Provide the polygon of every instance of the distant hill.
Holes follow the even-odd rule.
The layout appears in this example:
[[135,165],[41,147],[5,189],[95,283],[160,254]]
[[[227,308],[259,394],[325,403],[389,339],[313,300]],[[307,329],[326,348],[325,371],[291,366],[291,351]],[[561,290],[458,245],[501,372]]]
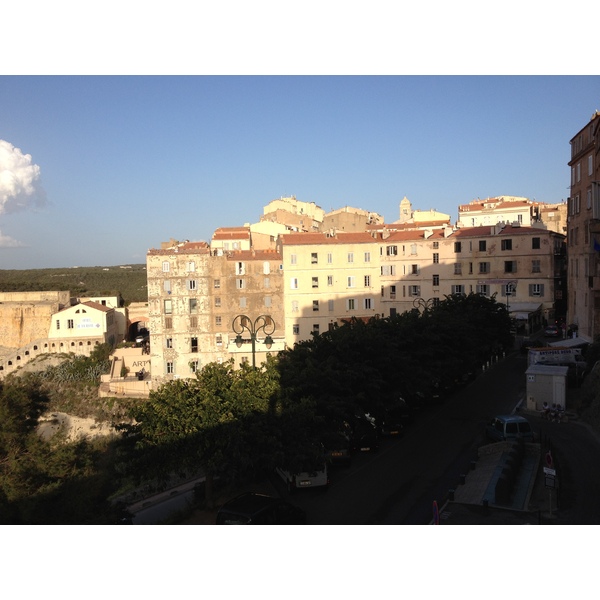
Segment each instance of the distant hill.
[[126,305],[132,302],[147,302],[146,264],[133,264],[129,265],[104,267],[82,267],[20,270],[0,270],[0,292],[69,290],[72,296],[121,295]]

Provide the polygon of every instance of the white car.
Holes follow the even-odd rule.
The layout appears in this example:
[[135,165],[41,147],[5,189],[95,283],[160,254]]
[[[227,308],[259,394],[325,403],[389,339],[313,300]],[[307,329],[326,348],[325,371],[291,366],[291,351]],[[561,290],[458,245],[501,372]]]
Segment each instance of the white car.
[[295,473],[290,473],[290,472],[278,467],[276,470],[279,475],[287,485],[287,489],[291,492],[299,488],[318,487],[325,487],[329,485],[329,478],[327,468],[327,464],[323,463],[322,468],[317,470],[307,471]]

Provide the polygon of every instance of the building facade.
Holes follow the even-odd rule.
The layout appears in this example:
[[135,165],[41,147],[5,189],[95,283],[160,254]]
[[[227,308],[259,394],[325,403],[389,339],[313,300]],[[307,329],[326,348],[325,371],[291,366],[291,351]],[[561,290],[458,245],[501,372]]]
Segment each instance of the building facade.
[[587,341],[592,342],[600,335],[600,191],[600,111],[596,111],[589,122],[570,140],[571,150],[571,159],[568,163],[571,171],[570,196],[568,200],[568,284],[569,288],[568,311],[568,325]]

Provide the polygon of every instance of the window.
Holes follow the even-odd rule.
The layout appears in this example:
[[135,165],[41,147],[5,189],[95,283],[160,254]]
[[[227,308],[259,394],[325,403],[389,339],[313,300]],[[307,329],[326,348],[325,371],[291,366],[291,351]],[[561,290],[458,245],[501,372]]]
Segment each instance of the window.
[[333,260],[333,256],[332,253],[328,253],[327,256],[327,262],[328,264],[332,264]]
[[353,298],[346,300],[346,309],[349,310],[355,310],[355,299]]
[[383,265],[380,267],[381,273],[381,275],[395,275],[396,273],[395,265]]
[[269,289],[270,287],[270,278],[266,277],[265,277],[263,281],[264,288]]
[[541,261],[539,260],[532,260],[532,273],[540,273],[541,271]]
[[190,314],[195,314],[198,312],[197,299],[195,298],[190,298],[189,301],[189,310]]
[[412,264],[411,267],[411,274],[416,275],[417,275],[420,273],[419,266],[416,264]]
[[294,335],[299,335],[300,331],[300,327],[299,324],[293,324],[292,329],[293,336]]
[[266,308],[270,308],[272,305],[272,300],[271,296],[265,296],[264,299],[264,305]]
[[245,273],[245,266],[243,262],[237,262],[236,265],[236,274],[240,275],[244,275]]
[[164,292],[168,294],[171,294],[171,281],[169,280],[164,280],[163,285]]
[[593,172],[593,155],[589,155],[588,158],[588,176],[592,176]]
[[328,302],[328,308],[329,312],[333,312],[334,308],[334,301],[333,299],[329,299]]
[[536,297],[543,296],[544,294],[544,284],[530,284],[529,287],[529,296]]
[[173,348],[173,342],[172,338],[166,338],[165,343],[166,341],[166,348]]
[[268,261],[264,261],[263,264],[263,275],[267,275],[270,274],[270,264]]
[[532,249],[540,249],[541,245],[540,243],[541,239],[538,237],[533,237],[532,240]]
[[395,246],[387,246],[386,249],[386,254],[389,256],[395,256],[398,254],[398,250],[397,246],[393,245]]
[[434,264],[438,264],[439,262],[439,253],[433,253],[433,262]]
[[501,242],[501,250],[504,251],[508,250],[512,250],[512,239],[502,239]]
[[192,373],[196,373],[198,370],[199,365],[199,361],[197,360],[193,360],[192,362],[191,360],[189,364],[190,368],[190,372]]
[[489,285],[485,284],[478,284],[476,287],[476,292],[481,295],[488,297],[489,297]]
[[219,297],[215,297],[215,307],[221,307],[221,298]]
[[312,310],[315,312],[319,311],[319,301],[317,300],[313,300],[312,305]]
[[482,274],[486,274],[490,272],[490,263],[488,262],[480,262],[479,265],[479,273]]
[[222,334],[217,334],[215,339],[216,341],[216,345],[218,346],[222,346],[223,344],[223,339]]
[[347,262],[349,263],[353,263],[354,261],[354,254],[353,252],[349,252],[347,256]]
[[433,249],[438,249],[439,247],[439,243],[440,242],[434,241],[432,245]]
[[502,286],[502,296],[504,296],[511,297],[516,295],[516,281],[515,283],[511,283],[503,285]]
[[365,275],[364,278],[364,287],[370,287],[371,283],[371,280],[370,275]]
[[318,253],[311,253],[311,264],[318,264]]
[[372,299],[370,298],[365,298],[364,301],[364,309],[368,310],[372,309]]
[[459,275],[462,274],[462,267],[461,263],[455,263],[454,266],[454,273],[455,275]]
[[290,257],[290,264],[295,265],[297,264],[297,255],[295,254],[291,254]]
[[462,248],[462,246],[461,242],[454,242],[454,252],[456,253],[460,253]]
[[290,283],[290,289],[298,289],[298,278],[291,278]]
[[434,274],[432,277],[432,285],[435,287],[439,287],[440,283],[440,279],[439,274]]
[[367,263],[371,262],[371,256],[370,252],[365,252],[364,255],[364,262]]
[[327,285],[329,286],[333,286],[333,277],[332,275],[328,275],[327,278]]
[[320,329],[320,328],[319,324],[315,324],[314,323],[312,332],[313,330],[314,335],[319,335]]
[[222,325],[222,315],[221,317],[220,315],[215,317],[215,325],[218,327]]
[[245,287],[245,280],[241,278],[237,278],[239,279],[236,279],[236,288],[239,289],[244,289]]
[[347,286],[348,288],[352,288],[355,287],[355,277],[353,276],[348,276],[347,279]]
[[452,292],[450,293],[455,294],[464,294],[464,285],[452,285],[451,288]]
[[190,341],[190,351],[193,353],[197,353],[198,351],[198,338],[196,337],[192,337]]
[[479,243],[479,251],[481,252],[485,252],[486,250],[486,240],[480,240]]
[[166,370],[167,374],[173,374],[174,372],[174,363],[171,361],[167,361],[166,364]]
[[299,302],[295,300],[293,301],[292,302],[292,312],[299,312]]
[[69,329],[73,329],[74,327],[74,323],[73,319],[68,319],[67,322],[67,328]]
[[412,296],[420,296],[420,286],[415,285],[411,285],[410,287],[409,285],[409,295]]
[[165,272],[169,272],[170,270],[170,264],[168,261],[164,261],[162,264],[162,271]]
[[187,285],[188,290],[193,291],[195,291],[197,288],[197,281],[195,280],[188,280]]
[[214,288],[216,289],[220,289],[220,279],[214,279]]
[[318,277],[312,277],[312,288],[319,288]]
[[165,317],[164,322],[164,328],[167,329],[172,329],[172,318],[170,317]]
[[168,299],[164,300],[164,314],[172,314],[172,301],[173,300]]
[[411,255],[416,255],[417,253],[417,245],[415,244],[411,244]]
[[517,271],[517,262],[515,261],[505,261],[505,265],[504,272],[507,273],[513,273]]
[[188,261],[187,266],[187,271],[190,272],[195,272],[195,262],[193,261]]
[[189,327],[192,328],[197,328],[198,326],[198,318],[195,316],[191,316],[193,317],[190,317]]
[[239,307],[242,308],[246,308],[247,304],[247,302],[246,297],[240,297],[239,300]]
[[390,287],[390,299],[395,300],[396,298],[396,287],[397,286],[393,285],[391,286]]

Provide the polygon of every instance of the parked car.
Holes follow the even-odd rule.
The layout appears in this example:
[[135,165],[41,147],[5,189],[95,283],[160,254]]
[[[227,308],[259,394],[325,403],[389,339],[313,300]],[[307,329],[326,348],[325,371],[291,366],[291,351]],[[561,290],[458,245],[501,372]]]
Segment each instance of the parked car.
[[345,423],[340,429],[331,433],[324,435],[323,440],[323,444],[325,451],[325,458],[328,463],[332,465],[349,465],[351,461],[352,455],[351,432],[349,424]]
[[304,471],[292,472],[280,467],[276,468],[276,471],[286,484],[287,488],[290,493],[300,488],[307,488],[320,487],[327,489],[329,482],[327,463],[323,460],[322,464],[314,468],[308,468]]
[[354,451],[366,452],[369,451],[376,452],[379,448],[379,436],[376,424],[374,419],[365,415],[358,415],[353,418],[351,424],[352,435],[351,436],[351,446]]
[[136,336],[135,341],[136,344],[142,344],[148,341],[149,341],[149,331],[146,329],[141,329]]
[[283,525],[306,524],[306,513],[301,509],[282,499],[256,493],[245,493],[229,501],[218,510],[216,521],[216,525]]
[[551,325],[545,328],[544,335],[547,337],[561,337],[561,331],[558,326],[554,325]]
[[399,398],[393,405],[388,407],[382,411],[377,419],[377,425],[382,436],[391,437],[400,436],[404,428],[411,424],[414,420],[414,408],[406,402],[403,398]]
[[515,415],[501,415],[493,418],[486,428],[486,437],[493,441],[501,441],[511,439],[521,438],[528,442],[534,442],[534,433],[529,422],[523,417]]

